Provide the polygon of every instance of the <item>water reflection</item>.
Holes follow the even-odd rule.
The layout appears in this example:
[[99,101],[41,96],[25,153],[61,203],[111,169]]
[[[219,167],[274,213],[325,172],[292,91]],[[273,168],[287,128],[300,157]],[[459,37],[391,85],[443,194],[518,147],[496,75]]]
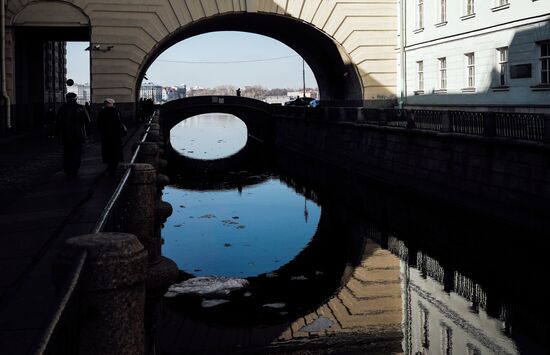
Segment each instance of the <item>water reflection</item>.
[[[293,353],[300,349],[320,353],[491,354],[546,354],[548,330],[545,314],[547,302],[540,286],[547,275],[543,248],[533,248],[531,244],[541,240],[542,236],[530,235],[518,228],[463,211],[459,208],[376,183],[292,153],[280,152],[269,160],[270,170],[288,186],[322,206],[317,229],[309,243],[295,258],[271,273],[249,278],[250,286],[226,298],[229,302],[207,309],[201,306],[202,297],[177,297],[168,301],[166,317],[161,324],[161,350],[167,353],[219,353],[235,351],[254,353]],[[225,174],[233,177],[230,186],[232,193],[238,196],[238,186],[247,186],[251,174]],[[278,225],[271,234],[277,236]],[[265,165],[267,157],[259,157]]]
[[253,276],[275,270],[292,260],[307,244],[315,233],[320,215],[320,208],[312,201],[296,193],[274,177],[269,177],[266,181],[239,189],[216,191],[199,191],[167,186],[164,199],[175,207],[175,212],[167,221],[163,233],[165,241],[164,254],[176,262],[182,270],[195,275],[214,275],[240,277]]
[[224,158],[233,155],[242,149],[247,144],[247,128],[245,123],[234,115],[219,113],[211,113],[194,116],[186,119],[173,128],[170,133],[172,145],[177,152],[182,155],[191,158],[205,160],[212,160]]

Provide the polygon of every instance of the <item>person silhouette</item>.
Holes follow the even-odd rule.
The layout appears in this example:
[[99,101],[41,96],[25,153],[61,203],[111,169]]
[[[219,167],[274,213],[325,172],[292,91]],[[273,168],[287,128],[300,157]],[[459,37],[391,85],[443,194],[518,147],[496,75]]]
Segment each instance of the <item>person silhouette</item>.
[[236,91],[236,96],[240,97],[241,95],[241,90],[239,87]]
[[91,128],[90,120],[83,106],[77,103],[77,95],[72,92],[66,93],[66,102],[60,108],[56,116],[55,129],[56,136],[60,136],[63,144],[63,169],[67,176],[72,177],[76,177],[81,164],[82,147],[87,135]]
[[111,176],[114,176],[118,163],[123,161],[122,136],[126,135],[126,128],[122,122],[120,112],[114,105],[114,100],[110,98],[104,99],[104,105],[98,114],[97,121],[98,128],[101,139],[101,144],[102,158],[104,163],[107,163],[108,171]]

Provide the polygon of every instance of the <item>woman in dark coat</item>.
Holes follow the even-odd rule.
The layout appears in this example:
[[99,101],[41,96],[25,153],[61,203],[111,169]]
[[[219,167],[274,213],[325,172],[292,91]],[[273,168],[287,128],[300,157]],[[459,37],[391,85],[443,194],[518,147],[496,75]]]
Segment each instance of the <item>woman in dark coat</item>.
[[121,120],[120,114],[118,110],[114,105],[114,99],[105,99],[104,106],[99,112],[97,120],[98,129],[100,134],[102,146],[102,156],[103,162],[108,164],[108,170],[111,175],[115,174],[118,163],[123,161],[122,138],[126,133],[126,129]]

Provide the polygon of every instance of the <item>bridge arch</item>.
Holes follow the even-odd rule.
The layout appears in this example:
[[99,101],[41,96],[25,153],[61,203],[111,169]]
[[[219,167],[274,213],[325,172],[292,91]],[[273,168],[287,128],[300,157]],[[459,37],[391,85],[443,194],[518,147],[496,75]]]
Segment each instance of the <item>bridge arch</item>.
[[143,76],[149,67],[160,54],[173,45],[183,40],[205,33],[221,31],[236,31],[253,33],[263,35],[277,40],[287,45],[301,55],[311,68],[318,84],[321,100],[333,102],[346,102],[350,104],[362,104],[363,90],[360,76],[356,67],[341,45],[321,31],[303,22],[290,17],[273,14],[249,13],[230,13],[201,19],[179,29],[167,36],[155,46],[148,56],[144,60],[140,68],[136,89],[138,93]]
[[[288,38],[287,42],[302,54],[315,71],[320,84],[334,79],[338,75],[356,77],[361,94],[360,96],[352,84],[346,85],[350,78],[338,78],[333,85],[322,88],[326,97],[342,97],[346,100],[359,97],[365,103],[392,104],[395,98],[396,84],[396,55],[397,11],[396,0],[357,0],[351,1],[339,0],[152,0],[137,3],[133,1],[74,0],[70,2],[89,18],[90,43],[111,50],[91,50],[92,103],[100,104],[105,97],[114,97],[122,109],[134,110],[136,94],[143,72],[152,61],[171,41],[197,33],[230,27],[236,29],[239,17],[250,27],[254,27],[259,19],[265,19],[272,23],[286,25],[271,29],[263,28],[262,31],[273,37]],[[11,28],[18,13],[26,7],[55,3],[48,0],[23,1],[7,1],[6,18],[8,26],[6,56],[7,66],[14,66],[15,37]],[[314,42],[324,43],[333,42],[330,46],[323,44],[315,47],[291,38],[295,33],[290,32],[293,28],[316,34]],[[318,56],[329,56],[329,63],[341,63],[333,72],[322,72],[328,65]],[[13,92],[15,88],[15,77],[7,75],[8,92]],[[332,48],[327,54],[316,50],[320,49]],[[6,72],[13,73],[13,67],[9,67]],[[70,3],[67,1],[57,1],[56,3]]]
[[270,105],[264,102],[250,98],[233,96],[198,96],[174,100],[166,103],[161,106],[161,128],[165,137],[169,138],[171,129],[184,120],[197,115],[208,113],[225,113],[235,115],[246,124],[249,136],[258,141],[270,146],[274,144],[275,134],[275,130],[274,121],[271,115]]

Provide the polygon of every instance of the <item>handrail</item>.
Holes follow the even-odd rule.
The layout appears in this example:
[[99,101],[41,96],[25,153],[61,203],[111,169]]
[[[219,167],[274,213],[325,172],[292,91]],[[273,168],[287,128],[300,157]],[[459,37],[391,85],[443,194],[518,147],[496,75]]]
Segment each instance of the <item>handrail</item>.
[[75,262],[75,267],[70,275],[66,284],[66,289],[62,292],[62,296],[55,308],[55,312],[40,341],[34,354],[39,355],[44,354],[57,327],[62,316],[65,311],[70,300],[74,293],[80,279],[80,276],[85,264],[87,257],[87,252],[83,250],[78,255]]
[[[97,233],[101,231],[105,227],[105,223],[110,214],[111,214],[112,210],[127,182],[131,173],[132,166],[130,165],[125,171],[116,189],[103,210],[92,231],[92,233]],[[137,159],[140,149],[140,145],[138,145],[129,163],[129,164],[133,164]],[[144,143],[146,140],[150,129],[150,125],[146,130],[140,142],[140,143]],[[153,118],[151,118],[148,123],[150,124]]]
[[[68,278],[66,286],[61,293],[62,295],[56,306],[54,314],[36,348],[35,355],[41,355],[45,353],[65,311],[78,285],[79,280],[87,258],[87,251],[81,251],[77,256],[75,263],[75,267],[71,269],[71,273]],[[105,226],[105,222],[111,213],[125,186],[126,185],[132,170],[132,166],[129,166],[125,171],[117,187],[103,210],[91,233],[99,233]],[[141,144],[146,141],[150,128],[151,123],[153,118],[151,117],[148,122],[149,125],[140,141]],[[129,163],[133,164],[137,159],[141,147],[138,145]]]

